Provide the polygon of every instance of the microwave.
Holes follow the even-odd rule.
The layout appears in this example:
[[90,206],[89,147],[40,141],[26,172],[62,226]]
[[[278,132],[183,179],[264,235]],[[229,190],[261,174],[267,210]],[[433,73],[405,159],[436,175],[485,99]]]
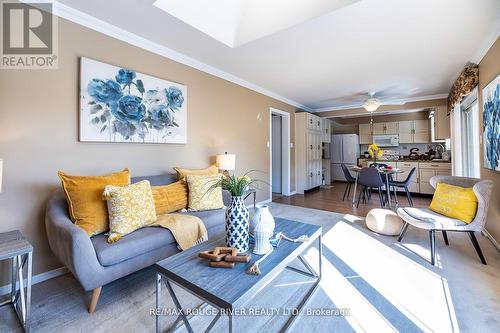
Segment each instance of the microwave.
[[373,143],[381,147],[399,146],[399,136],[397,135],[373,135]]

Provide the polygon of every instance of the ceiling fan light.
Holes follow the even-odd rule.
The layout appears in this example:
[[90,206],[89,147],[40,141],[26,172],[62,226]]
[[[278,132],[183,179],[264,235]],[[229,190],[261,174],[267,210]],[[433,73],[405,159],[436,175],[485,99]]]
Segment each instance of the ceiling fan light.
[[372,112],[376,111],[381,104],[377,99],[373,98],[369,98],[363,105],[363,106],[368,112]]

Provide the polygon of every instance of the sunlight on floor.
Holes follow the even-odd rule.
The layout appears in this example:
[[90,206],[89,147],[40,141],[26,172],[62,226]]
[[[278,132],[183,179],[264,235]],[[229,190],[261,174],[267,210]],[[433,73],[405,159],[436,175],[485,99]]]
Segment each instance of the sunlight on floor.
[[[337,256],[410,320],[423,331],[446,332],[459,332],[458,326],[448,286],[447,281],[437,274],[359,230],[344,222],[339,222],[328,232],[323,236],[323,246],[327,248]],[[351,307],[353,315],[362,327],[371,329],[380,324],[380,319],[373,315],[368,320],[366,307],[362,313],[358,308],[361,301],[358,297],[353,297],[353,288],[345,278],[337,273],[331,272],[336,270],[328,260],[324,260],[325,280],[329,282],[322,285],[332,289],[328,293],[337,305],[339,301],[343,306]],[[313,256],[307,261],[314,262]]]
[[[323,274],[321,283],[321,287],[325,294],[330,298],[337,308],[341,308],[350,309],[351,315],[344,317],[355,331],[376,332],[393,332],[397,331],[363,296],[357,289],[353,287],[349,281],[325,258],[323,258]],[[303,257],[317,270],[317,265],[312,264],[317,262],[318,252],[317,248],[309,248]]]

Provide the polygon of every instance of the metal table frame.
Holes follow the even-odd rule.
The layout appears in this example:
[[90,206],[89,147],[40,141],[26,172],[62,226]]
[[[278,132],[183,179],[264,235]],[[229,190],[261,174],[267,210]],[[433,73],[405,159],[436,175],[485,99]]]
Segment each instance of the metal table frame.
[[[319,249],[318,259],[319,267],[319,272],[315,272],[311,265],[301,256],[302,252],[294,259],[298,258],[305,267],[307,271],[286,265],[282,268],[277,270],[265,285],[271,282],[285,269],[287,269],[316,279],[314,283],[303,298],[291,316],[280,330],[280,333],[287,332],[295,320],[300,314],[303,308],[314,293],[319,285],[322,277],[322,242],[321,229],[319,229],[319,234],[315,233],[311,238],[311,246],[317,237]],[[186,316],[185,311],[179,301],[174,291],[170,282],[175,282],[162,273],[157,271],[156,282],[156,309],[160,309],[161,305],[161,297],[160,297],[162,281],[164,282],[177,310],[180,314],[172,326],[167,331],[172,332],[179,328],[183,323],[189,333],[194,332],[188,320],[193,316]],[[217,314],[207,327],[204,332],[207,333],[211,330],[223,314],[228,315],[228,332],[233,333],[233,307],[222,307],[217,305],[182,285],[178,283],[175,284],[204,301],[199,307],[203,306],[207,304],[212,306],[218,310]],[[160,315],[155,315],[157,333],[161,333],[160,320]],[[263,287],[245,300],[241,306],[252,300],[263,288]],[[309,246],[302,250],[305,251]]]
[[[19,231],[14,231],[0,234],[0,243],[6,244],[4,248],[5,252],[0,252],[0,260],[11,259],[11,291],[9,299],[0,303],[0,307],[8,305],[12,305],[21,324],[25,332],[29,332],[30,328],[31,286],[32,288],[32,261],[33,247],[24,238]],[[26,285],[24,280],[23,271],[25,267],[27,268]]]

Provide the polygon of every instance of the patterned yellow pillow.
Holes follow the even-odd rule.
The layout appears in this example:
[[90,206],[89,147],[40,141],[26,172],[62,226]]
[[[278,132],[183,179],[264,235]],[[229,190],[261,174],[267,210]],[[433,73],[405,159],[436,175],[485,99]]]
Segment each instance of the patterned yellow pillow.
[[212,185],[221,179],[222,175],[218,173],[218,175],[207,176],[197,175],[188,175],[187,180],[189,192],[188,201],[188,206],[189,210],[195,211],[215,209],[221,209],[224,205],[222,197],[222,189],[218,187],[211,191],[208,190]]
[[174,169],[177,173],[178,180],[185,180],[186,176],[191,175],[207,176],[210,175],[217,175],[219,170],[218,169],[217,165],[212,165],[212,166],[202,169],[189,169],[177,167],[174,167]]
[[477,211],[478,201],[476,196],[472,188],[467,188],[451,185],[444,183],[438,183],[431,203],[429,207],[432,210],[440,214],[453,218],[458,219],[466,223],[471,223],[475,216]]
[[117,241],[123,236],[128,234],[144,226],[152,223],[156,221],[156,216],[155,205],[151,188],[149,181],[145,180],[134,184],[122,187],[109,185],[104,188],[103,199],[107,201],[110,224],[110,234],[108,238],[108,243],[113,243]]

